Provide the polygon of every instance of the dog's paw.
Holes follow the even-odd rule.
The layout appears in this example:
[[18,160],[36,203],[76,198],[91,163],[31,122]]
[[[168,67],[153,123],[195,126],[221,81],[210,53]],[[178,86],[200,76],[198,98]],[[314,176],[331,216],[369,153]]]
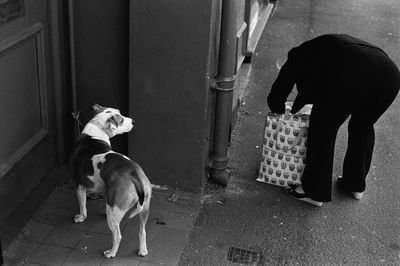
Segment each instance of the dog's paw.
[[148,253],[147,249],[143,249],[145,250],[139,250],[138,252],[138,256],[144,257],[148,255]]
[[76,216],[75,214],[74,221],[76,223],[80,223],[84,222],[87,217],[81,214],[77,214]]
[[112,250],[106,250],[108,251],[104,251],[103,253],[106,258],[114,258],[116,256],[116,252],[112,252]]

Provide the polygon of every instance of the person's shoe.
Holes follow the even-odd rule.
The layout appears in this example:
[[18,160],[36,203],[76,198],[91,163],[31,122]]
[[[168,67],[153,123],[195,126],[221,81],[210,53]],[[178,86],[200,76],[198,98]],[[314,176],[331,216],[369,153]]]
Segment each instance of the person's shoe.
[[364,192],[354,192],[349,190],[344,183],[344,179],[342,178],[337,178],[337,184],[339,188],[340,189],[348,193],[350,192],[354,199],[361,200],[363,196]]
[[351,193],[353,197],[354,198],[358,200],[361,200],[363,196],[364,192],[351,192]]
[[284,189],[284,190],[287,195],[297,200],[309,203],[315,206],[320,207],[323,205],[323,202],[316,201],[312,199],[305,193],[300,193],[296,191],[297,186],[293,186],[289,187]]

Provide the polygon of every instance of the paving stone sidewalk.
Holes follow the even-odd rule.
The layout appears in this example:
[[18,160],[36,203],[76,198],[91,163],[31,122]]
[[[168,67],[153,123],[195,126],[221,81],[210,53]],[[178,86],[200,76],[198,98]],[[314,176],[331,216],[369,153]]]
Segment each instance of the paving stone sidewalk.
[[149,255],[143,258],[136,255],[139,247],[138,233],[139,227],[139,218],[135,217],[129,220],[125,217],[121,223],[122,240],[117,256],[112,259],[105,259],[101,252],[110,248],[112,244],[111,233],[107,225],[105,214],[105,200],[100,197],[88,200],[87,204],[88,212],[88,219],[83,223],[77,224],[73,223],[73,217],[78,211],[78,203],[73,186],[66,180],[51,193],[49,197],[28,223],[4,252],[5,265],[139,265],[177,265],[180,256],[186,243],[200,210],[200,196],[159,187],[154,188],[151,204],[150,213],[146,229]]

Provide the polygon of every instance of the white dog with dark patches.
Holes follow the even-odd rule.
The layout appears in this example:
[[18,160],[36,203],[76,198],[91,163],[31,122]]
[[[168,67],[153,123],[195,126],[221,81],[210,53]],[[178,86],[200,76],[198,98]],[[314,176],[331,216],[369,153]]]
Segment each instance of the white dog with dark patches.
[[128,211],[132,210],[128,217],[131,218],[138,214],[140,219],[139,241],[140,247],[138,253],[139,256],[145,256],[148,254],[146,242],[146,235],[145,226],[148,218],[152,188],[149,180],[140,166],[129,158],[119,153],[112,151],[109,139],[116,135],[126,133],[132,130],[134,123],[132,119],[121,115],[119,110],[111,108],[106,108],[95,104],[90,107],[93,114],[92,118],[86,125],[83,130],[81,135],[76,144],[71,159],[71,164],[77,189],[76,188],[80,208],[80,212],[75,216],[74,221],[77,223],[83,222],[87,218],[86,199],[86,191],[97,193],[100,192],[105,192],[107,222],[112,234],[113,242],[112,249],[103,252],[106,258],[111,258],[116,256],[122,236],[120,230],[120,222],[124,216]]

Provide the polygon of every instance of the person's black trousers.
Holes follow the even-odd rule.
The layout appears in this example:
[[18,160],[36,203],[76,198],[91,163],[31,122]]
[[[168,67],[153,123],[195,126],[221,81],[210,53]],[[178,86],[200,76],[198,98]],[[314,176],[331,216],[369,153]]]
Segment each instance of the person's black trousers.
[[[310,118],[307,146],[307,163],[302,178],[302,186],[307,195],[316,201],[327,202],[331,201],[332,175],[335,143],[338,130],[350,115],[348,127],[348,145],[344,161],[342,183],[346,190],[354,192],[363,192],[366,187],[366,178],[370,168],[375,140],[374,124],[387,109],[397,96],[400,86],[400,74],[398,69],[387,56],[375,56],[365,59],[364,51],[354,53],[352,50],[344,52],[344,57],[347,62],[340,62],[340,66],[333,64],[327,76],[331,75],[329,84],[321,84],[327,87],[329,93],[315,102]],[[336,72],[335,67],[339,68]]]

